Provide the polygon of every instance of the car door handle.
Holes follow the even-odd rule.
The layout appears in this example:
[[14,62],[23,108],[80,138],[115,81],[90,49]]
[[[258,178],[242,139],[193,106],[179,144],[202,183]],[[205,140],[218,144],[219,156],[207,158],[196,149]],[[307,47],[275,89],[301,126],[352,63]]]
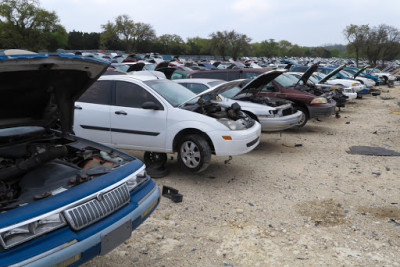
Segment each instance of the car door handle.
[[75,106],[74,109],[81,110],[82,110],[82,107],[80,106]]
[[115,114],[120,115],[126,115],[128,114],[124,111],[116,111]]

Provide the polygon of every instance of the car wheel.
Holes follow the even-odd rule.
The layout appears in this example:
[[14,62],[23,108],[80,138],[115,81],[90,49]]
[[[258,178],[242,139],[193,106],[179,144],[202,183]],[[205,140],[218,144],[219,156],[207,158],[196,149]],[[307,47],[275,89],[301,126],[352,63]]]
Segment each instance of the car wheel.
[[302,113],[301,117],[296,126],[299,128],[303,127],[307,122],[308,120],[307,111],[302,107],[298,107],[297,110],[302,112]]
[[188,135],[183,137],[179,144],[178,149],[179,147],[178,154],[178,161],[181,167],[186,170],[192,172],[201,172],[207,168],[211,158],[211,149],[208,143],[202,136],[198,135]]
[[145,163],[147,168],[155,169],[162,168],[163,168],[167,160],[167,156],[166,153],[162,153],[152,152],[146,151],[144,154],[144,163]]

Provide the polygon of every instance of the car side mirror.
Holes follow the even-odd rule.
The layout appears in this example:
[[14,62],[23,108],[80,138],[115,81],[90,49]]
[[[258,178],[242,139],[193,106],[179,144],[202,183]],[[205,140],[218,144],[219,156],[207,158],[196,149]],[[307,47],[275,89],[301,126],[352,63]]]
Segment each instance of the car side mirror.
[[151,101],[148,101],[142,104],[142,106],[143,109],[146,109],[159,110],[160,108],[157,104]]

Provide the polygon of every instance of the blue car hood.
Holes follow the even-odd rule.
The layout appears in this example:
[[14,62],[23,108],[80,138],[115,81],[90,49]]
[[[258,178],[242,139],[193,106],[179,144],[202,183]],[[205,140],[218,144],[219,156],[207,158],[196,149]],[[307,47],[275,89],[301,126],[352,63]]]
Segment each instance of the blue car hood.
[[0,56],[0,93],[2,97],[0,99],[0,129],[22,126],[42,126],[47,128],[52,127],[56,122],[62,132],[71,132],[73,123],[74,103],[80,96],[107,68],[109,63],[100,60],[78,56],[61,54],[24,54],[20,55],[6,55]]

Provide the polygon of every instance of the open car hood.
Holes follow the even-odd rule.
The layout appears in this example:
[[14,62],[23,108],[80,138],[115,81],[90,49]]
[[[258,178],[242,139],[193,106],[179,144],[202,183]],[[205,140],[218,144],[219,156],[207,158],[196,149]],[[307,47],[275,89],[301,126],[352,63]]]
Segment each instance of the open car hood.
[[360,70],[354,74],[354,79],[361,74],[364,70],[368,68],[370,66],[366,66],[362,68]]
[[[257,76],[251,80],[241,88],[243,89],[234,96],[241,94],[248,93],[257,93],[262,90],[263,86],[266,85],[285,72],[288,70],[284,70],[280,69],[281,70],[274,70],[268,71]],[[217,93],[220,94],[226,91],[231,88],[223,88],[226,90],[221,90]]]
[[74,109],[74,103],[89,86],[98,79],[101,74],[107,69],[109,63],[101,60],[79,56],[60,54],[27,54],[23,55],[12,55],[0,56],[0,79],[1,83],[0,90],[0,129],[23,126],[34,126],[53,127],[57,124],[60,130],[65,133],[72,132]]
[[138,62],[134,64],[130,64],[128,69],[127,72],[138,71],[142,71],[145,65],[146,64],[142,62]]
[[312,74],[317,70],[320,63],[318,62],[310,66],[304,73],[296,84],[295,86],[297,86],[301,80],[302,82],[303,80],[303,84],[307,84],[307,82]]
[[[251,80],[246,84],[244,84],[242,88],[235,96],[240,94],[247,93],[255,93],[259,91],[263,88],[263,85],[266,85],[287,70],[272,70],[261,74]],[[230,82],[227,82],[208,89],[202,92],[191,98],[179,105],[181,107],[190,102],[194,99],[206,95],[216,95],[224,93],[226,91],[231,89]]]
[[336,74],[341,70],[345,68],[346,65],[344,64],[340,66],[332,71],[326,76],[321,80],[320,79],[320,83],[324,83]]

